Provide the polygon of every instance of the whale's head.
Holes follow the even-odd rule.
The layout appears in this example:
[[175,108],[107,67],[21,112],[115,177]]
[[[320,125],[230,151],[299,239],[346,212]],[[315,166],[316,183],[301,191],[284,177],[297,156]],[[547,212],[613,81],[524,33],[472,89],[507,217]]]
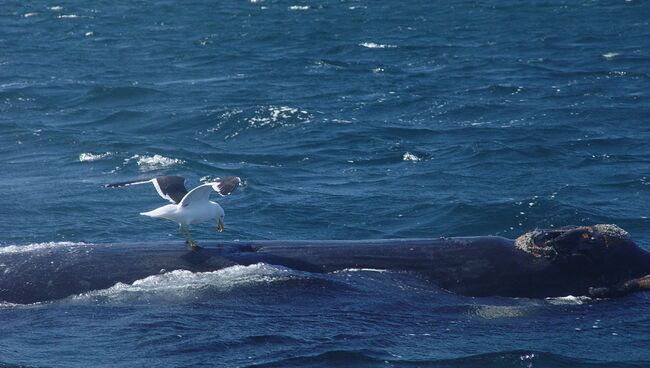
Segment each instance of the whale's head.
[[615,225],[607,224],[600,224],[591,226],[574,226],[548,230],[536,230],[526,233],[515,240],[516,247],[538,257],[542,257],[567,270],[584,273],[617,274],[622,272],[626,274],[639,274],[650,271],[650,254],[637,246],[631,239],[628,232]]

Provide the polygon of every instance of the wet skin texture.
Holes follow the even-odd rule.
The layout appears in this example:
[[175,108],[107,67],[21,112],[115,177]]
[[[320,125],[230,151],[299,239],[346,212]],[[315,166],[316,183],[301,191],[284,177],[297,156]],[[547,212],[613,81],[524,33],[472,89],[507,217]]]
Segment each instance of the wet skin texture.
[[637,246],[622,229],[611,225],[596,225],[592,227],[574,227],[558,230],[537,230],[525,234],[516,240],[493,236],[426,239],[349,241],[267,241],[204,243],[202,249],[188,250],[178,242],[89,245],[74,245],[41,249],[0,253],[0,300],[13,303],[32,303],[58,299],[92,290],[107,288],[118,282],[127,283],[155,274],[181,269],[197,272],[212,271],[235,265],[266,263],[309,272],[329,272],[351,268],[370,268],[412,272],[449,291],[469,296],[544,297],[571,295],[586,295],[610,297],[647,289],[650,282],[645,276],[650,274],[650,254]]

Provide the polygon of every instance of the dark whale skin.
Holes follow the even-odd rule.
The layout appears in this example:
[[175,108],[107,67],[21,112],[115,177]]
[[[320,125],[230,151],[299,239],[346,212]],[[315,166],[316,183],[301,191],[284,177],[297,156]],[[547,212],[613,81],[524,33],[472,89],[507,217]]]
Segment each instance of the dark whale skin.
[[370,268],[412,272],[451,292],[469,296],[495,296],[536,298],[571,295],[587,295],[592,287],[602,290],[650,273],[650,254],[634,245],[624,250],[613,251],[604,255],[605,260],[610,257],[612,262],[598,263],[578,258],[578,264],[561,263],[531,254],[514,246],[514,241],[503,237],[482,236],[428,239],[347,241],[267,241],[201,242],[202,248],[190,251],[180,242],[71,245],[21,251],[4,252],[0,250],[0,301],[23,304],[55,300],[92,290],[107,288],[119,282],[130,283],[154,274],[182,269],[197,272],[212,271],[235,265],[247,265],[261,262],[309,272],[329,272],[350,268]]

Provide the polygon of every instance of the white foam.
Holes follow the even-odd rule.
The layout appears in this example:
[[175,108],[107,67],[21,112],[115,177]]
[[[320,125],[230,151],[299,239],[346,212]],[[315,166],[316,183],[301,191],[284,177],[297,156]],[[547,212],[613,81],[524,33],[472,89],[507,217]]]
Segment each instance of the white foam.
[[49,10],[57,12],[59,12],[63,10],[63,7],[61,6],[51,6],[53,7],[49,7]]
[[0,247],[0,254],[12,254],[32,252],[49,249],[64,248],[69,248],[79,246],[85,246],[87,243],[79,242],[47,242],[43,243],[35,243],[24,245],[12,245],[8,246]]
[[79,16],[75,14],[65,14],[67,15],[62,15],[58,16],[58,18],[65,19],[70,19],[79,18]]
[[402,157],[404,161],[411,161],[416,162],[421,160],[421,158],[409,152],[405,152],[407,153],[404,153],[403,157]]
[[124,164],[127,164],[135,159],[141,171],[148,171],[161,169],[170,167],[176,165],[185,163],[186,162],[180,159],[171,158],[156,154],[152,156],[142,155],[136,154],[129,158],[124,160]]
[[621,54],[613,52],[607,52],[609,53],[602,54],[602,58],[603,57],[606,59],[612,59]]
[[90,153],[81,153],[79,156],[79,161],[82,162],[90,162],[100,160],[108,157],[112,155],[112,153],[110,152],[106,152],[104,153],[100,153],[96,154]]
[[[526,361],[535,359],[536,358],[536,354],[534,353],[530,353],[532,354],[527,354],[520,356],[520,360],[522,361]],[[530,366],[532,367],[532,363]]]
[[360,46],[373,49],[394,48],[397,48],[397,45],[385,44],[379,44],[372,42],[363,42],[365,43],[360,43],[359,46]]
[[237,287],[255,284],[265,284],[301,277],[301,273],[282,267],[260,263],[246,266],[238,265],[211,272],[193,272],[185,270],[177,270],[147,277],[136,281],[130,284],[118,283],[107,289],[97,290],[74,296],[73,300],[101,299],[118,300],[134,296],[149,296],[153,295],[184,298],[194,296],[197,292],[207,289],[222,291],[227,291]]
[[590,302],[592,299],[586,296],[579,296],[567,295],[569,296],[560,297],[546,298],[547,302],[554,305],[579,305]]
[[359,272],[373,272],[382,273],[389,272],[388,270],[384,269],[363,268],[345,268],[347,269],[338,270],[331,272],[334,274],[340,273]]
[[308,112],[300,109],[286,106],[270,106],[258,112],[255,116],[249,119],[249,124],[253,127],[274,126],[278,125],[283,126],[291,125],[287,120],[294,119],[301,121],[308,121],[311,117]]
[[494,319],[517,318],[522,316],[525,314],[525,310],[523,308],[516,306],[510,306],[488,305],[479,305],[475,307],[474,312],[476,315],[486,319]]
[[38,12],[28,12],[30,13],[25,13],[23,16],[26,18],[35,16],[39,14]]
[[310,6],[306,5],[294,5],[289,7],[289,10],[297,10],[302,11],[311,9],[310,8]]
[[22,306],[21,304],[18,304],[6,302],[0,302],[0,309],[11,309]]

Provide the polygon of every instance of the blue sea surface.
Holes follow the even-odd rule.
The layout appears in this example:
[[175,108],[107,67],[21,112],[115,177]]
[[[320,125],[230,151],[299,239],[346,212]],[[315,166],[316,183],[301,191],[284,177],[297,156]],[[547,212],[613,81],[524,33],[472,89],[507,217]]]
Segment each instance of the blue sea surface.
[[[515,237],[530,229],[613,222],[627,230],[640,246],[650,249],[650,4],[643,1],[475,1],[297,0],[151,1],[3,1],[0,11],[0,246],[65,247],[71,244],[179,240],[176,224],[138,215],[164,204],[150,185],[108,190],[103,184],[162,175],[183,175],[192,185],[221,176],[238,175],[245,183],[231,196],[219,199],[226,212],[225,231],[216,235],[212,223],[193,227],[195,239],[370,239],[481,235]],[[650,367],[650,296],[643,293],[612,301],[573,297],[549,299],[471,298],[449,293],[413,275],[372,270],[350,270],[322,276],[258,263],[208,273],[174,272],[42,304],[24,305],[0,304],[0,367],[379,367]]]

